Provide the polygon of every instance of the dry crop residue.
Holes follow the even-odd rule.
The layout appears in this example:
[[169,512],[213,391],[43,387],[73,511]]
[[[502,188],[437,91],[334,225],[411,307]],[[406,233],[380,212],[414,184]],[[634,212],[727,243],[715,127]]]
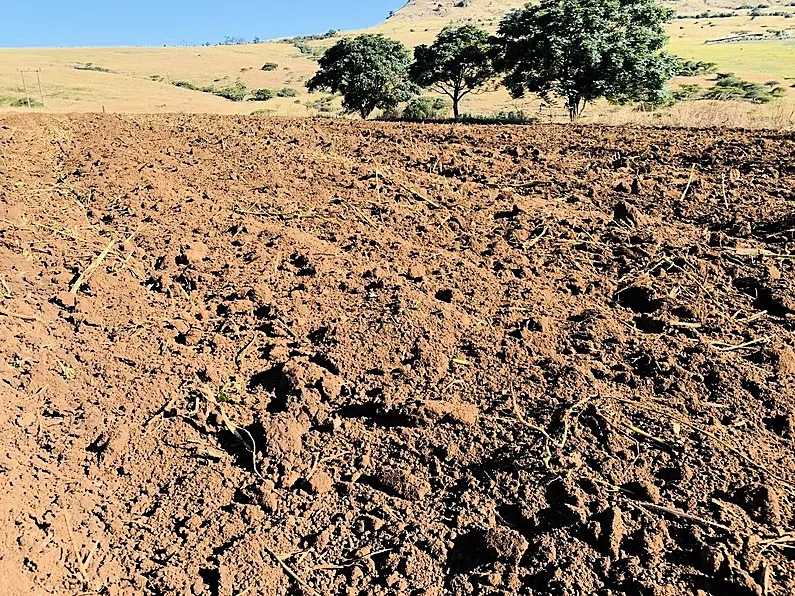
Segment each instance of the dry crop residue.
[[795,202],[795,140],[788,134],[581,127],[466,127],[173,115],[165,117],[6,117],[0,121],[0,482],[0,583],[3,594],[192,594],[199,596],[258,594],[789,594],[795,592],[795,351]]

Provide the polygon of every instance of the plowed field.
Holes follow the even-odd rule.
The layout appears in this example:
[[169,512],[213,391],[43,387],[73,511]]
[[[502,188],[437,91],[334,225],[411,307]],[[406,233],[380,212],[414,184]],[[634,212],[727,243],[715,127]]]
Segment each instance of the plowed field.
[[172,115],[168,116],[4,117],[0,131],[0,593],[215,596],[416,594],[785,595],[795,593],[795,140],[792,134],[555,126],[521,127],[438,126]]

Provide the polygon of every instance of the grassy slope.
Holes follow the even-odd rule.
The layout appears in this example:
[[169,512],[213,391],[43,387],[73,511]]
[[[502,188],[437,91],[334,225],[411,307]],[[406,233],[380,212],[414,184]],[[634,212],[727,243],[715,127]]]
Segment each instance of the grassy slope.
[[[266,44],[235,46],[145,48],[69,48],[0,50],[0,110],[16,109],[7,106],[12,99],[24,97],[19,69],[40,69],[48,111],[196,112],[233,114],[264,110],[295,116],[315,113],[303,104],[318,97],[306,94],[302,82],[314,72],[316,63],[289,43],[271,42]],[[772,17],[752,18],[742,17],[708,20],[676,20],[670,26],[672,51],[684,57],[719,62],[720,68],[760,82],[795,78],[795,40],[706,45],[703,40],[725,35],[738,30],[758,31],[788,29],[795,35],[795,18]],[[492,29],[507,9],[521,5],[523,0],[471,0],[466,8],[454,8],[455,0],[413,0],[392,17],[372,29],[412,45],[429,42],[443,26],[451,22],[473,22]],[[302,93],[298,98],[278,98],[265,102],[233,102],[209,94],[178,88],[170,83],[178,80],[186,80],[203,85],[214,84],[221,86],[240,80],[253,88],[294,87]],[[504,90],[468,97],[463,109],[483,113],[509,109],[536,110],[538,102],[533,100],[513,101]],[[684,0],[675,4],[682,13],[725,10],[732,5],[726,0]],[[74,64],[88,62],[111,69],[112,73],[76,70]],[[264,72],[259,69],[264,62],[274,62],[280,65],[276,71]],[[38,95],[34,74],[27,76],[30,95]],[[320,47],[329,45],[333,39],[311,44]],[[781,6],[773,2],[771,10],[780,10]],[[150,80],[156,74],[162,81]],[[794,13],[795,7],[785,7]]]

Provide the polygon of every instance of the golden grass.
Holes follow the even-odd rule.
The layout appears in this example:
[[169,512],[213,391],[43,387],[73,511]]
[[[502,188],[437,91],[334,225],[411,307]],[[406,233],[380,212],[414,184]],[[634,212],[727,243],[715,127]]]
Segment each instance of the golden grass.
[[767,104],[758,105],[737,101],[704,101],[682,102],[666,109],[654,112],[642,112],[631,109],[612,107],[600,103],[591,113],[586,113],[582,120],[584,122],[618,125],[646,125],[696,128],[719,127],[761,129],[795,130],[795,98],[790,97]]
[[[301,116],[308,113],[306,107],[294,101],[310,99],[302,82],[315,72],[316,63],[301,55],[294,46],[282,42],[254,45],[232,46],[146,48],[69,48],[0,50],[0,95],[24,97],[20,70],[41,69],[41,77],[47,111],[60,112],[83,111],[134,112],[203,112],[229,114],[249,113],[260,108],[276,109],[279,113],[292,116]],[[267,102],[233,102],[210,94],[178,88],[171,83],[184,80],[203,85],[230,85],[239,80],[252,88],[271,88],[294,87],[301,93],[298,98],[276,98]],[[114,71],[109,73],[75,69],[73,65],[89,63]],[[34,72],[25,76],[32,96],[38,98]],[[276,71],[265,72],[259,69],[266,62],[274,62],[280,65]]]

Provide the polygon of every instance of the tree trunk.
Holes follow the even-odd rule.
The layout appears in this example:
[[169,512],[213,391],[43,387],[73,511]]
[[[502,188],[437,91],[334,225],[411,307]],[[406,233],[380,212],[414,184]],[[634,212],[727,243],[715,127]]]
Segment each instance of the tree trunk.
[[459,119],[459,105],[462,95],[462,86],[461,81],[459,75],[459,80],[455,84],[453,88],[453,92],[451,98],[453,102],[453,106],[454,120],[457,122]]
[[571,96],[567,98],[567,105],[571,122],[573,122],[579,117],[580,109],[580,98],[577,96]]

